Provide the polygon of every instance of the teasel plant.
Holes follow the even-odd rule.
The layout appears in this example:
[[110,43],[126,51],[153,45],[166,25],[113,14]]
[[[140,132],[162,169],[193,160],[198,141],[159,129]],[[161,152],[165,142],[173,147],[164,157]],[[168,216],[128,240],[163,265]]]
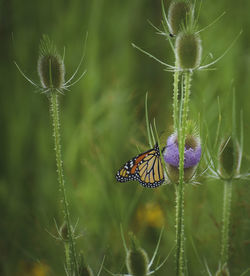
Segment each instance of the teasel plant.
[[145,276],[152,275],[163,267],[172,253],[173,247],[165,258],[156,268],[152,269],[152,267],[155,261],[159,248],[163,233],[164,228],[162,228],[153,254],[151,259],[149,259],[147,252],[140,246],[139,242],[133,233],[129,232],[130,243],[130,247],[127,246],[122,225],[120,225],[121,236],[124,248],[126,254],[125,259],[126,267],[128,271],[128,274],[117,274],[112,272],[105,268],[104,268],[110,275],[115,276]]
[[[177,132],[175,132],[168,137],[165,145],[160,153],[163,166],[166,184],[173,184],[176,189],[176,242],[175,247],[176,249],[176,275],[184,275],[184,265],[185,261],[184,256],[184,243],[185,239],[184,232],[184,185],[188,183],[194,185],[199,184],[196,179],[204,174],[205,170],[200,173],[201,149],[201,144],[199,132],[194,122],[190,120],[186,120],[185,132],[186,134],[183,149],[184,158],[181,179],[180,178],[181,171],[180,170],[180,144],[178,140]],[[157,143],[160,145],[162,140],[158,133],[155,120],[154,120],[152,125],[149,121],[147,107],[147,94],[145,103],[146,109],[147,132],[149,137],[149,142],[151,146]],[[183,95],[184,86],[182,88],[182,93]]]
[[[16,62],[15,63],[22,76],[40,92],[46,95],[50,104],[50,112],[52,120],[54,145],[58,180],[62,206],[63,220],[62,226],[59,228],[57,223],[55,220],[57,235],[50,234],[64,243],[65,255],[65,267],[66,275],[70,276],[93,275],[92,270],[83,261],[83,254],[78,255],[76,249],[75,241],[79,236],[76,235],[76,228],[77,224],[73,226],[69,208],[69,204],[66,191],[61,148],[60,124],[59,109],[59,96],[62,95],[82,79],[86,72],[78,73],[83,62],[87,39],[87,35],[86,35],[83,54],[75,71],[69,79],[65,81],[65,74],[64,53],[63,57],[59,54],[55,45],[49,38],[48,36],[44,35],[40,41],[39,56],[37,64],[37,68],[40,84],[35,82],[28,77],[26,75]],[[98,274],[100,275],[101,268]],[[102,269],[103,262],[101,266]]]
[[224,57],[234,44],[242,32],[237,35],[233,41],[220,57],[207,64],[203,64],[202,53],[202,41],[200,37],[200,33],[219,20],[225,14],[223,13],[210,24],[202,29],[198,30],[198,21],[201,8],[201,1],[199,6],[187,0],[171,1],[168,12],[166,13],[164,4],[162,0],[162,24],[163,30],[156,27],[153,23],[149,22],[157,32],[168,40],[175,57],[175,64],[171,65],[161,60],[133,43],[132,46],[151,58],[155,60],[165,67],[164,71],[173,72],[174,83],[173,84],[173,134],[168,138],[166,147],[163,153],[164,164],[166,164],[166,171],[167,179],[171,182],[175,184],[176,192],[176,275],[179,276],[185,275],[185,255],[184,210],[185,184],[194,181],[196,174],[197,168],[201,158],[201,143],[199,135],[189,124],[189,104],[191,92],[192,75],[199,70],[213,70],[212,66],[216,64],[220,59]]
[[[246,172],[246,173],[241,172],[241,168],[243,155],[244,133],[243,132],[243,113],[241,110],[241,116],[240,129],[237,128],[236,113],[235,91],[233,91],[232,102],[232,109],[231,126],[229,127],[229,131],[223,131],[228,134],[225,137],[221,128],[222,120],[221,110],[219,100],[218,101],[219,110],[218,123],[215,139],[213,142],[214,147],[208,147],[211,149],[206,151],[206,156],[208,167],[208,172],[207,177],[210,179],[218,179],[223,183],[224,189],[222,201],[222,211],[221,234],[221,243],[220,260],[216,274],[216,276],[223,275],[230,275],[229,269],[230,247],[230,235],[231,213],[232,205],[233,183],[240,180],[250,180],[250,173]],[[241,274],[241,275],[245,275],[246,271]],[[223,137],[220,140],[219,137]]]
[[[172,36],[176,36],[175,46],[171,40],[171,45],[175,55],[175,66],[168,65],[164,63],[167,71],[174,71],[174,77],[173,110],[174,133],[168,140],[164,154],[164,162],[168,161],[167,172],[169,179],[175,182],[176,194],[176,275],[179,276],[184,275],[184,253],[184,243],[185,239],[184,234],[184,199],[185,183],[184,176],[185,172],[184,155],[187,148],[186,143],[187,123],[188,119],[189,103],[191,88],[192,75],[194,70],[199,67],[201,58],[201,41],[198,34],[197,35],[194,31],[196,23],[194,20],[193,10],[189,2],[183,1],[182,2],[178,1],[173,3],[170,7],[169,18],[168,20],[162,3],[164,22],[166,23],[165,27],[169,26],[168,35],[172,32]],[[180,75],[181,77],[181,98],[179,101],[179,85]],[[199,145],[194,145],[199,148],[199,155],[197,160],[199,163],[200,157],[200,142]],[[135,47],[148,55],[152,56],[137,46],[133,45]],[[178,17],[176,21],[177,14],[178,16],[183,13],[183,18]],[[175,157],[171,159],[174,151]],[[169,22],[174,25],[170,27]],[[174,168],[175,170],[175,174],[173,174]]]

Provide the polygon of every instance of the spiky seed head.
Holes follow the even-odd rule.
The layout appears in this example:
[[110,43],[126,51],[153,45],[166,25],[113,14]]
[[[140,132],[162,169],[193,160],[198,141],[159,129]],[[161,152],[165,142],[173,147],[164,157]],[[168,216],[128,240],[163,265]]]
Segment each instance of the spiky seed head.
[[81,276],[94,276],[93,272],[89,265],[86,264],[84,260],[83,253],[84,252],[80,252],[79,261],[79,271],[78,275]]
[[190,3],[186,1],[181,0],[179,1],[172,1],[169,7],[168,15],[168,19],[170,31],[171,35],[177,35],[181,28],[186,26],[185,25],[187,20],[188,13],[190,12]]
[[79,276],[94,276],[93,271],[90,267],[91,266],[88,265],[84,266],[80,266],[79,269]]
[[60,89],[63,87],[64,79],[64,66],[62,62],[58,57],[51,55],[47,55],[45,56],[41,56],[38,61],[38,71],[41,83],[43,88],[51,88]]
[[37,69],[38,67],[38,73],[42,87],[45,89],[62,89],[65,81],[65,71],[63,59],[61,57],[58,53],[56,48],[54,44],[50,40],[47,36],[43,36],[43,37],[40,43],[39,55]]
[[145,250],[140,247],[138,242],[133,234],[130,233],[131,245],[131,249],[127,251],[126,262],[127,268],[130,275],[137,276],[146,276],[148,272],[148,265],[149,263],[148,256]]
[[237,141],[233,141],[232,137],[229,137],[222,142],[220,146],[219,157],[219,170],[221,175],[225,178],[230,178],[234,176],[234,175],[238,173],[239,155],[239,145]]
[[126,261],[127,268],[130,275],[139,276],[146,276],[148,271],[148,257],[146,252],[142,248],[138,248],[136,249],[132,249],[128,251]]
[[201,60],[202,49],[201,42],[199,35],[195,33],[191,33],[184,31],[177,35],[175,46],[175,50],[177,65],[180,70],[192,70],[199,67]]

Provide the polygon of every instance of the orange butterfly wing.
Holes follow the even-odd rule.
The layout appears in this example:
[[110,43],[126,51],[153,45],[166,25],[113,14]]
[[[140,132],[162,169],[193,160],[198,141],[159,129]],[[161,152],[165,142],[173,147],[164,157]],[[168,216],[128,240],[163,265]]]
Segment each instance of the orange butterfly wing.
[[157,143],[154,148],[142,153],[128,161],[117,173],[116,176],[117,181],[122,182],[133,180],[139,181],[141,185],[145,187],[154,188],[160,186],[164,181],[164,174],[160,156],[159,147]]

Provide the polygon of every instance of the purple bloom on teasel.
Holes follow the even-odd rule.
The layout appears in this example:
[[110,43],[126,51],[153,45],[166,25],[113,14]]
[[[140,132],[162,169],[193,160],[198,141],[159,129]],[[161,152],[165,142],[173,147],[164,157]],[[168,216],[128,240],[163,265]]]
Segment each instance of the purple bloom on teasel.
[[[184,168],[190,168],[195,166],[199,163],[201,156],[201,147],[199,138],[194,136],[188,136],[186,139],[185,149],[184,156]],[[165,162],[175,167],[179,167],[179,151],[178,146],[177,135],[175,134],[170,135],[167,140],[167,145],[164,152],[164,158]]]

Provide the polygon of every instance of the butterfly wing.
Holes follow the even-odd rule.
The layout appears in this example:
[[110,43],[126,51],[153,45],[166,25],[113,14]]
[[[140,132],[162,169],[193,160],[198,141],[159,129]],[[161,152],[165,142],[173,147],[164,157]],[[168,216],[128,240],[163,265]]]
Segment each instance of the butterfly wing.
[[137,170],[138,177],[138,181],[145,187],[154,188],[159,186],[163,183],[165,179],[164,178],[163,166],[162,166],[160,154],[159,150],[159,146],[156,144],[154,148],[150,151],[147,154],[141,161],[138,165]]
[[138,180],[137,167],[141,160],[146,156],[149,151],[140,154],[133,158],[123,165],[121,169],[117,172],[116,177],[117,181],[122,182],[124,182],[132,180]]
[[144,187],[154,188],[160,186],[164,181],[164,176],[163,169],[160,158],[159,147],[157,143],[154,148],[140,154],[129,161],[118,171],[116,175],[116,179],[120,182],[124,182],[132,180],[136,180],[140,182]]

